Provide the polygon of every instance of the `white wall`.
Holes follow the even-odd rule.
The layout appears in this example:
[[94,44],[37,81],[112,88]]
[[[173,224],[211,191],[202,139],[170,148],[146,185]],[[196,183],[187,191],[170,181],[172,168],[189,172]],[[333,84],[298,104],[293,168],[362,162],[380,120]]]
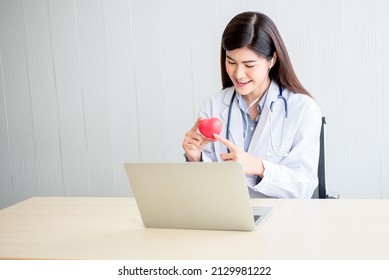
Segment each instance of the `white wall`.
[[117,0],[0,0],[0,209],[33,196],[127,196],[131,194],[123,166],[125,161],[161,162],[182,161],[181,143],[185,132],[192,126],[201,103],[207,96],[220,88],[219,51],[221,34],[228,21],[237,13],[248,10],[262,11],[270,16],[277,24],[286,44],[296,71],[303,83],[314,95],[328,121],[327,132],[327,180],[329,189],[339,192],[343,198],[389,198],[388,181],[388,130],[385,125],[388,120],[386,109],[389,98],[383,82],[389,77],[388,65],[389,5],[387,1],[342,0],[318,1],[305,0],[291,1],[247,1]]

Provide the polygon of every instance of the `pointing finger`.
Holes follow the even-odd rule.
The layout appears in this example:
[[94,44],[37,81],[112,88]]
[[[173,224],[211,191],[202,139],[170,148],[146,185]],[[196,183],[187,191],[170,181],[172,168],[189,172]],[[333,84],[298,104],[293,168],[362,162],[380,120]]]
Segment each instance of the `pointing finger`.
[[229,148],[232,151],[236,149],[236,146],[231,142],[225,138],[219,135],[215,134],[214,133],[214,137],[219,141]]

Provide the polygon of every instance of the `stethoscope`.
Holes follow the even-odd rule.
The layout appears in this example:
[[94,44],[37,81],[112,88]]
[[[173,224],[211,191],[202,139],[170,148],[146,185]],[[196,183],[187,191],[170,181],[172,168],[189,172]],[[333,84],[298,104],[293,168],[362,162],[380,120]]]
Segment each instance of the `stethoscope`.
[[[271,102],[270,105],[270,113],[269,117],[270,127],[270,143],[273,151],[275,155],[279,156],[283,156],[285,155],[281,154],[282,142],[281,142],[280,149],[279,151],[276,151],[273,144],[272,129],[271,118],[273,111],[273,107],[276,102],[280,100],[283,102],[284,108],[284,121],[282,129],[281,141],[284,141],[283,140],[284,136],[284,131],[286,120],[288,117],[288,106],[286,98],[283,95],[283,89],[281,85],[277,85],[279,86],[279,93],[277,97],[277,100]],[[229,140],[231,116],[232,112],[233,103],[236,96],[236,91],[235,89],[231,99],[228,114],[226,132],[226,139]],[[230,152],[230,151],[227,147],[227,151]]]

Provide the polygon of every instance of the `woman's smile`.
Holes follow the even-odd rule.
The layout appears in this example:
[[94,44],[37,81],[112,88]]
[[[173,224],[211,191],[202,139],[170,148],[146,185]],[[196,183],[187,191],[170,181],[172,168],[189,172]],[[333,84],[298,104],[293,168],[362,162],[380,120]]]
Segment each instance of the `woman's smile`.
[[244,87],[250,83],[251,81],[252,80],[246,81],[239,81],[235,79],[236,82],[239,87]]

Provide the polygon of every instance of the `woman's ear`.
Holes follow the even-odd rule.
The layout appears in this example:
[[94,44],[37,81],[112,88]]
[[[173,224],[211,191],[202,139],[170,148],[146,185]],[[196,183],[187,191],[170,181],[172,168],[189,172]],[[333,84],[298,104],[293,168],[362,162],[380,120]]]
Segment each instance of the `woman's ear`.
[[273,65],[274,57],[272,57],[270,61],[269,70]]
[[277,56],[277,52],[275,52],[274,51],[273,56],[270,60],[269,65],[269,69],[273,67],[276,62],[278,57]]
[[273,67],[277,59],[277,54],[278,53],[274,52],[273,56],[270,61],[269,69]]

